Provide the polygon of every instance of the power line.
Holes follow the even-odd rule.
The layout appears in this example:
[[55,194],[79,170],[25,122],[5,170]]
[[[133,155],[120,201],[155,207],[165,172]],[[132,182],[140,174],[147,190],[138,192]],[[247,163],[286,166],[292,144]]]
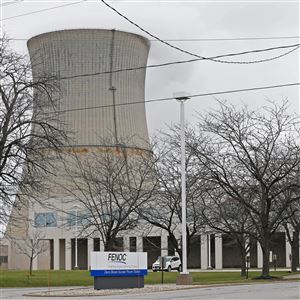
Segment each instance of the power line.
[[282,54],[269,58],[259,60],[249,61],[231,61],[231,63],[236,64],[248,64],[261,63],[270,61],[281,58],[299,49],[300,44],[294,44],[290,45],[287,45],[268,48],[252,50],[235,53],[231,53],[222,55],[192,59],[179,61],[169,62],[144,66],[128,68],[119,69],[111,71],[96,72],[69,76],[60,77],[60,79],[69,79],[83,77],[93,76],[100,75],[130,71],[150,68],[170,66],[171,65],[182,64],[200,61],[203,60],[215,60],[221,58],[227,57],[231,57],[243,55],[254,53],[258,53],[276,50],[282,49],[293,48],[293,49],[286,52]]
[[[216,57],[213,58],[200,56],[187,51],[180,48],[172,45],[165,41],[155,36],[138,25],[119,12],[103,0],[99,0],[102,2],[107,6],[113,10],[119,15],[126,19],[127,21],[136,26],[144,32],[148,34],[157,40],[173,48],[185,53],[189,54],[198,58],[201,60],[210,60],[216,62],[232,64],[246,64],[259,63],[274,60],[282,57],[291,53],[299,48],[299,44],[295,45],[296,48],[285,53],[271,58],[261,60],[251,61],[227,61],[221,60]],[[58,8],[72,5],[77,4],[83,2],[87,1],[86,0],[82,0],[80,1],[66,4],[49,8],[28,13],[12,17],[5,18],[0,20],[1,21],[14,18],[32,14]],[[86,75],[75,75],[75,77],[81,77]],[[165,65],[176,64],[174,63],[166,63]],[[250,53],[259,52],[257,51],[251,51]],[[218,56],[221,57],[225,57],[223,56]],[[242,54],[246,54],[246,51],[245,53]]]
[[43,9],[30,12],[14,16],[10,17],[3,18],[1,19],[0,20],[1,21],[12,19],[18,18],[20,17],[34,14],[51,10],[63,7],[74,5],[81,3],[86,1],[87,0],[82,0],[80,1],[74,2],[52,7]]
[[[205,42],[224,41],[236,41],[255,40],[275,40],[294,39],[300,39],[300,36],[282,36],[274,37],[276,36],[271,36],[269,37],[247,37],[227,38],[194,38],[184,39],[180,38],[176,39],[164,39],[165,41],[172,42]],[[30,38],[9,38],[9,40],[18,41],[26,41]],[[157,40],[153,39],[149,39],[149,41],[154,42],[158,42]]]
[[199,58],[204,59],[208,59],[215,62],[224,63],[229,63],[227,64],[235,63],[239,63],[237,62],[233,62],[217,59],[212,59],[206,58],[202,56],[183,49],[172,44],[171,44],[168,42],[151,33],[147,30],[142,27],[133,21],[123,14],[103,0],[98,0],[101,2],[120,16],[131,24],[138,28],[139,29],[143,32],[150,36],[156,40],[176,50],[189,55]]
[[[218,59],[214,59],[201,56],[180,48],[169,43],[152,34],[148,31],[144,29],[136,23],[132,21],[113,7],[103,0],[99,0],[103,3],[108,7],[114,11],[123,18],[127,20],[127,21],[135,26],[158,41],[166,45],[183,53],[202,59],[208,59],[215,62],[231,64],[233,63],[236,64],[242,63],[241,64],[255,63],[267,61],[279,58],[290,53],[290,51],[286,54],[270,59],[251,62],[238,62],[226,61]],[[82,1],[74,2],[58,6],[48,8],[23,14],[5,18],[1,19],[0,20],[0,21],[12,19],[37,13],[38,13],[54,9],[68,6],[77,4],[88,1],[86,0],[80,0]]]
[[[257,40],[273,40],[292,39],[300,39],[300,36],[277,36],[279,37],[273,36],[269,36],[271,37],[246,37],[226,38],[199,38],[175,39],[164,39],[164,41],[171,42],[205,42],[224,41],[238,41]],[[158,40],[150,39],[150,41],[154,42],[158,42]]]
[[[261,63],[277,59],[287,55],[296,50],[300,48],[300,44],[296,44],[292,45],[289,45],[277,47],[247,51],[237,53],[233,53],[205,58],[201,58],[186,60],[156,64],[137,67],[119,69],[110,71],[96,72],[76,75],[66,76],[61,77],[58,79],[69,79],[76,78],[93,76],[102,75],[127,71],[131,71],[145,69],[150,68],[163,67],[173,65],[189,63],[205,60],[209,60],[221,58],[226,57],[231,57],[249,54],[252,53],[257,53],[276,50],[280,49],[293,48],[287,52],[277,56],[260,60],[252,61],[244,61],[243,64]],[[241,64],[241,62],[238,63]]]
[[60,79],[69,79],[76,78],[93,76],[102,75],[127,71],[131,71],[145,69],[149,68],[164,67],[173,65],[189,63],[196,62],[204,60],[210,60],[222,58],[227,57],[231,57],[244,55],[254,53],[258,53],[276,50],[283,49],[294,48],[289,51],[279,55],[269,58],[258,60],[253,61],[233,62],[231,63],[244,64],[248,64],[261,63],[271,61],[285,56],[299,49],[300,44],[293,44],[291,45],[287,45],[275,47],[245,51],[236,53],[232,53],[214,56],[210,57],[198,58],[186,60],[179,61],[169,62],[158,64],[149,65],[137,67],[126,68],[109,71],[105,71],[99,72],[89,73],[67,76],[60,77]]
[[[180,0],[108,0],[108,2],[121,3],[155,3],[159,2],[164,3],[181,3],[184,1]],[[216,3],[236,3],[236,0],[213,0],[209,1],[205,0],[186,0],[183,2],[188,3],[209,3],[207,2]],[[254,3],[259,4],[266,3],[270,3],[270,0],[239,0],[239,3]],[[272,3],[298,3],[298,0],[273,0]],[[26,3],[35,3],[40,2],[40,0],[22,0]],[[98,0],[86,0],[87,2],[92,3],[98,2]],[[54,1],[46,0],[44,1],[49,3],[54,2],[63,2],[63,0],[61,1]],[[64,0],[67,1],[69,0]]]
[[4,7],[12,5],[17,4],[23,1],[24,0],[13,0],[15,1],[7,2],[2,3],[0,7]]
[[[79,111],[86,110],[90,110],[102,108],[107,108],[119,106],[123,106],[140,104],[147,103],[160,102],[174,100],[174,97],[169,97],[165,98],[160,98],[145,100],[136,101],[132,102],[115,104],[103,105],[88,107],[76,108],[50,112],[44,113],[45,114],[59,113],[58,114],[69,112]],[[189,94],[189,98],[203,97],[208,96],[214,96],[219,95],[236,93],[243,92],[247,92],[251,91],[262,90],[278,88],[296,86],[300,85],[300,83],[287,83],[289,84],[284,84],[268,86],[258,87],[254,87],[241,89],[229,90],[213,92],[205,93],[201,93],[190,95]]]

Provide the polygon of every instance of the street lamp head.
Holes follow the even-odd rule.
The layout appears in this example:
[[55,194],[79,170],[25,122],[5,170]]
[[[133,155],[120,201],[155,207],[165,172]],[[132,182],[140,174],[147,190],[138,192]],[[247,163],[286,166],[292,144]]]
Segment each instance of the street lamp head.
[[173,93],[173,97],[178,101],[185,101],[189,99],[190,99],[190,94],[184,91],[179,91],[181,92],[177,92]]
[[72,209],[78,210],[81,209],[81,205],[80,205],[77,203],[76,203],[72,205]]

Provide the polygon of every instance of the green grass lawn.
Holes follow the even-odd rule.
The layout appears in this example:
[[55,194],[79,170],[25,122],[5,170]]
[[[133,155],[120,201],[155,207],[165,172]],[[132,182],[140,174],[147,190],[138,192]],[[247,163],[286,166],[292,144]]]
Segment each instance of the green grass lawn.
[[[26,287],[69,286],[84,286],[93,285],[93,278],[90,276],[88,271],[75,270],[71,271],[63,271],[65,270],[57,271],[34,271],[32,276],[28,276],[28,271],[14,271],[0,270],[0,287]],[[241,283],[254,282],[250,279],[260,275],[260,271],[250,271],[248,280],[241,278],[239,272],[191,272],[195,284]],[[156,284],[161,282],[161,272],[154,273],[150,272],[145,278],[145,284]],[[177,272],[173,272],[169,273],[164,273],[164,283],[174,283],[178,274]],[[275,272],[271,272],[271,275],[280,277],[291,274],[287,271],[279,271]]]
[[[253,282],[252,279],[260,275],[260,271],[250,271],[249,274],[249,278],[248,280],[240,276],[240,272],[191,272],[190,274],[192,275],[194,284],[207,284],[230,283],[240,283]],[[161,282],[161,272],[157,273],[149,273],[145,280],[146,284],[155,284]],[[178,273],[174,272],[170,273],[164,273],[164,283],[175,283]],[[292,274],[287,271],[278,271],[274,272],[270,272],[271,277],[272,276],[280,277]],[[297,273],[292,273],[295,274]]]

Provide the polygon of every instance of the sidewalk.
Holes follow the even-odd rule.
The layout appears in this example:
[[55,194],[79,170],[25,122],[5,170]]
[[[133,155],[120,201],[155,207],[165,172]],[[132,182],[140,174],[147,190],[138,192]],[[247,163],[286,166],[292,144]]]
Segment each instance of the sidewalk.
[[[205,284],[201,285],[199,284],[187,285],[165,284],[145,285],[145,288],[122,289],[95,290],[92,286],[86,287],[73,287],[57,289],[52,289],[41,291],[27,292],[22,296],[31,297],[36,297],[40,298],[45,297],[79,297],[102,296],[110,296],[133,295],[137,295],[139,294],[144,295],[150,293],[150,294],[158,292],[173,292],[185,290],[212,288],[226,287],[235,286],[245,286],[265,284],[284,284],[284,281],[279,281],[253,282],[249,281],[244,283],[235,283]],[[289,275],[284,279],[300,278],[300,274],[295,274],[293,275]]]
[[300,279],[300,274],[292,274],[290,275],[284,276],[283,279]]
[[78,297],[103,296],[118,295],[133,294],[131,295],[137,294],[141,294],[159,292],[164,292],[188,289],[198,288],[209,287],[209,285],[204,285],[200,286],[194,285],[188,285],[186,286],[182,285],[178,286],[175,284],[158,284],[154,285],[147,285],[143,288],[123,289],[115,289],[99,290],[95,290],[94,287],[75,287],[66,289],[60,288],[62,289],[53,289],[35,292],[26,293],[22,296],[31,297]]
[[[222,269],[188,269],[189,272],[240,272],[240,268],[224,268]],[[276,271],[290,271],[290,268],[276,268]],[[249,272],[256,271],[261,271],[261,268],[251,268],[250,267]],[[272,268],[270,268],[270,271],[274,271],[274,269]]]

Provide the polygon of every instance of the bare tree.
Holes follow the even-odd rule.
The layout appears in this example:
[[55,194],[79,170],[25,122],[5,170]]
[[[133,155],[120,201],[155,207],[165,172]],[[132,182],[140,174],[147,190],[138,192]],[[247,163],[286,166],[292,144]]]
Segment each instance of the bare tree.
[[28,235],[26,238],[22,239],[11,239],[12,244],[16,247],[17,254],[21,254],[26,256],[29,260],[29,273],[31,277],[32,275],[33,261],[39,255],[49,250],[49,242],[44,239],[44,235],[39,231],[35,231],[34,233]]
[[[181,231],[182,214],[181,197],[181,171],[180,148],[180,131],[175,127],[168,133],[163,133],[160,139],[154,145],[153,151],[156,156],[155,174],[157,183],[156,196],[139,208],[140,214],[143,219],[154,226],[161,229],[165,230],[168,234],[171,245],[181,256],[181,243],[178,239],[178,235]],[[204,225],[199,206],[200,202],[198,199],[204,192],[199,171],[195,169],[195,165],[194,156],[190,150],[194,140],[195,134],[191,128],[186,128],[186,135],[187,144],[186,157],[186,176],[187,180],[186,185],[187,217],[187,255],[189,255],[192,241],[194,236],[200,232]]]
[[221,102],[219,110],[213,111],[203,118],[199,125],[200,128],[206,136],[206,142],[200,141],[193,151],[198,157],[200,165],[205,167],[209,175],[207,179],[211,182],[221,187],[231,200],[242,205],[249,215],[255,231],[248,232],[260,243],[263,254],[262,278],[269,278],[269,263],[270,241],[273,235],[286,217],[286,212],[292,203],[300,200],[298,196],[288,198],[280,197],[284,192],[293,188],[299,188],[299,184],[296,180],[300,162],[299,132],[297,128],[298,118],[289,114],[287,110],[287,104],[285,101],[281,106],[272,103],[270,107],[265,107],[258,111],[253,111],[245,107],[239,110],[232,106]]
[[[59,115],[55,112],[59,96],[59,92],[57,83],[54,77],[50,74],[35,74],[33,79],[30,64],[27,58],[14,52],[9,48],[7,38],[2,37],[0,41],[0,132],[0,202],[1,206],[0,217],[0,224],[3,225],[7,223],[9,217],[19,218],[16,214],[10,217],[10,212],[13,205],[20,205],[21,201],[25,199],[24,195],[29,195],[33,197],[35,190],[41,190],[42,179],[47,172],[49,172],[53,156],[45,155],[46,149],[56,149],[62,142],[66,138],[60,126]],[[15,201],[17,196],[19,201]]]
[[68,183],[63,187],[68,195],[72,197],[72,202],[76,202],[85,212],[80,225],[81,233],[87,236],[99,236],[104,245],[105,251],[116,249],[116,237],[121,233],[133,229],[137,226],[139,219],[137,211],[139,207],[150,199],[153,195],[155,184],[153,174],[153,166],[154,162],[151,154],[149,151],[126,148],[118,145],[118,147],[109,147],[84,155],[76,153],[70,154],[69,158],[72,163],[65,166],[67,174]]
[[[287,239],[291,247],[291,251],[290,255],[291,261],[291,271],[296,272],[299,265],[299,250],[300,244],[299,246],[300,224],[300,200],[296,201],[293,201],[292,205],[288,208],[286,212],[287,218],[283,223],[283,227],[285,228]],[[299,188],[297,188],[292,190],[286,191],[282,196],[289,199],[294,198],[299,194]]]
[[[224,234],[232,238],[236,243],[239,249],[241,272],[241,276],[246,276],[246,257],[250,250],[250,237],[249,232],[253,232],[253,225],[250,219],[250,216],[247,209],[241,203],[234,201],[217,186],[213,187],[207,188],[207,192],[203,198],[199,199],[202,203],[202,208],[201,212],[205,223],[215,231]],[[208,187],[210,183],[206,183]]]

